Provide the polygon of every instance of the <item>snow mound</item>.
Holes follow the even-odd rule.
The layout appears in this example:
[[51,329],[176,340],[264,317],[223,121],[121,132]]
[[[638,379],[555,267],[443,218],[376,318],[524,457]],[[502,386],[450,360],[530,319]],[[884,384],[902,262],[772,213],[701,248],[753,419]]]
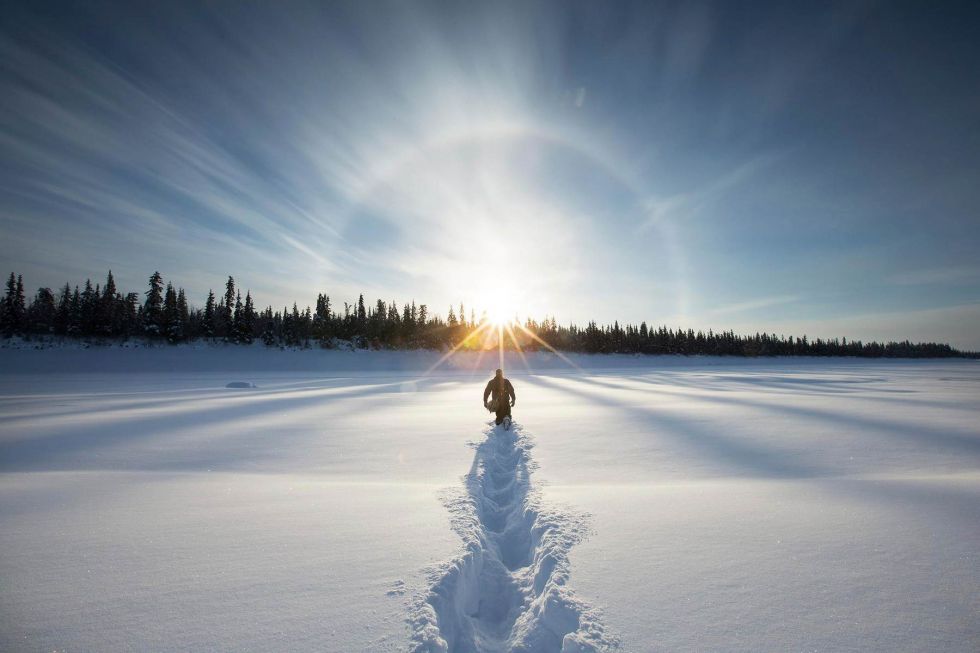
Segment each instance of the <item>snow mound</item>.
[[250,382],[242,381],[233,381],[228,383],[225,387],[231,389],[245,389],[256,388],[256,385]]
[[478,445],[472,466],[465,479],[465,491],[446,499],[454,529],[464,541],[464,553],[433,570],[427,595],[418,599],[409,617],[414,653],[431,653],[509,651],[548,653],[578,653],[606,651],[616,647],[616,642],[605,634],[597,612],[573,595],[566,585],[569,575],[568,551],[589,532],[585,515],[545,506],[530,482],[534,464],[530,457],[531,439],[516,423],[511,430],[490,426],[483,442]]

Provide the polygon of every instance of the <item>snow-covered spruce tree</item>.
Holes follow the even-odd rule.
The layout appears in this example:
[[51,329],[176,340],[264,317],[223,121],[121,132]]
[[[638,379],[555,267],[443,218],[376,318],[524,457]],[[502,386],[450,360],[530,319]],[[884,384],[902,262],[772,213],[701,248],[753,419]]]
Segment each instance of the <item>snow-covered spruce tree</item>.
[[401,320],[401,316],[396,303],[393,299],[388,305],[388,313],[383,341],[386,347],[393,348],[401,348],[402,344],[400,334]]
[[279,344],[279,337],[281,326],[280,316],[278,312],[274,313],[270,305],[258,317],[258,321],[261,339],[265,345],[270,347]]
[[300,320],[301,328],[300,332],[301,338],[301,343],[304,348],[309,348],[311,344],[313,316],[311,308],[308,305],[300,315]]
[[90,280],[86,279],[84,290],[81,294],[81,334],[84,336],[96,335],[96,324],[99,311],[100,297],[100,291],[92,287]]
[[64,335],[68,332],[68,327],[70,316],[70,307],[72,294],[70,284],[66,282],[65,286],[60,291],[58,301],[57,312],[55,322],[55,334]]
[[251,344],[254,338],[255,320],[255,314],[253,301],[250,295],[250,291],[247,291],[242,313],[239,324],[239,342],[243,344]]
[[358,335],[364,335],[366,327],[367,318],[363,294],[360,293],[357,305],[357,315],[356,313]]
[[215,337],[216,321],[216,305],[215,296],[213,290],[209,289],[209,294],[205,306],[201,322],[201,334],[208,339]]
[[171,283],[168,283],[166,288],[163,311],[165,326],[165,332],[168,342],[173,344],[183,340],[184,336],[183,325],[181,322],[177,299],[177,294]]
[[139,332],[141,327],[142,311],[142,306],[140,305],[138,292],[131,292],[126,294],[121,303],[121,319],[120,334],[124,337],[128,337]]
[[163,293],[164,289],[162,275],[156,270],[149,279],[149,287],[143,307],[143,331],[147,336],[156,337],[164,335]]
[[28,310],[27,324],[30,331],[36,333],[48,334],[54,332],[55,326],[55,319],[57,312],[54,295],[50,288],[43,287],[39,288]]
[[[281,344],[287,346],[295,346],[297,339],[295,330],[297,322],[285,306],[282,313]],[[294,310],[294,311],[298,320],[298,312]]]
[[98,299],[98,305],[95,329],[99,335],[110,336],[119,335],[120,328],[118,316],[121,297],[117,297],[116,283],[110,269],[107,275],[106,282]]
[[7,282],[6,292],[0,307],[0,331],[8,338],[15,334],[21,334],[25,332],[26,309],[22,277],[11,272]]
[[271,316],[264,319],[264,329],[262,333],[262,338],[263,342],[268,348],[276,345],[278,340],[275,327],[275,322]]
[[227,339],[230,342],[240,343],[242,328],[241,323],[243,315],[243,306],[241,298],[240,291],[237,291],[232,317],[231,330]]
[[323,347],[329,346],[330,339],[333,335],[333,331],[331,321],[331,311],[329,295],[319,293],[317,299],[316,310],[313,317],[313,338]]
[[14,334],[13,313],[13,304],[16,291],[16,279],[15,274],[11,272],[6,285],[6,292],[0,304],[0,331],[6,337],[10,337]]
[[17,275],[16,289],[12,309],[12,314],[15,327],[23,332],[25,328],[26,309],[25,302],[25,295],[22,275]]
[[77,336],[81,335],[82,314],[82,306],[80,294],[77,284],[73,291],[69,305],[69,316],[67,330],[67,334],[73,336]]
[[233,331],[234,305],[236,293],[235,288],[235,283],[233,277],[229,275],[226,285],[226,290],[220,312],[218,327],[218,336],[222,338],[227,342],[233,340]]
[[190,313],[185,292],[183,288],[179,288],[177,294],[177,313],[180,326],[182,340],[191,336],[190,327]]

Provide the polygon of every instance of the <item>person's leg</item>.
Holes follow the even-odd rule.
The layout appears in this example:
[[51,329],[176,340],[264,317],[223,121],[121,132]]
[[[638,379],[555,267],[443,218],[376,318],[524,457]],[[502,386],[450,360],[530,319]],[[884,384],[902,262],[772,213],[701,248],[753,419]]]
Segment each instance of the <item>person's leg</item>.
[[495,407],[496,417],[496,424],[499,425],[503,422],[505,416],[509,415],[510,409],[509,402],[504,399],[499,398]]

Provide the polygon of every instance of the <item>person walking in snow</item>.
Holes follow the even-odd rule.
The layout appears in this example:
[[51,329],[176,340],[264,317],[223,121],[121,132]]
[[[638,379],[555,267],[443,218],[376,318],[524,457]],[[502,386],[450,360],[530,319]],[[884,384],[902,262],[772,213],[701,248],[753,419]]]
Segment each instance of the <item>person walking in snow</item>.
[[516,396],[513,386],[509,380],[504,377],[502,369],[497,369],[494,377],[488,382],[483,395],[484,406],[490,411],[496,413],[496,425],[506,422],[504,427],[509,429],[511,421],[511,408],[516,402]]

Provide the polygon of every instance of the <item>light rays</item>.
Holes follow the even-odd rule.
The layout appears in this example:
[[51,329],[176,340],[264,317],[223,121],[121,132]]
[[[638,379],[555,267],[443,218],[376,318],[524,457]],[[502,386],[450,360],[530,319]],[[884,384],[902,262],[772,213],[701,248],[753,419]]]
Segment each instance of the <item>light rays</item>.
[[529,363],[518,340],[515,335],[509,323],[506,327],[509,335],[510,335],[511,339],[514,344],[516,351],[522,360],[528,372],[530,372],[531,368]]
[[[621,150],[572,124],[546,124],[513,108],[493,112],[485,107],[466,112],[468,119],[423,124],[413,136],[372,150],[363,167],[368,172],[344,198],[340,223],[354,222],[360,213],[375,216],[395,234],[405,227],[403,215],[412,215],[413,245],[385,252],[384,262],[372,262],[372,267],[420,277],[427,294],[442,303],[461,300],[470,305],[483,303],[492,322],[510,321],[516,308],[521,314],[540,314],[556,308],[540,303],[543,297],[569,298],[583,283],[579,272],[562,263],[568,260],[584,260],[602,232],[590,230],[591,196],[571,194],[552,178],[564,169],[536,167],[527,161],[561,160],[571,169],[590,172],[613,195],[640,207],[651,203],[644,184],[624,161]],[[655,232],[667,262],[661,276],[670,279],[663,301],[669,302],[675,314],[686,314],[688,308],[686,262],[673,226],[666,217],[643,226],[642,233]],[[457,245],[475,242],[494,258],[494,279],[489,284],[485,257],[474,257],[472,250]],[[363,255],[370,261],[378,252],[364,250]],[[501,284],[511,292],[500,295]],[[503,285],[495,278],[504,273]],[[549,247],[539,246],[546,237]]]
[[504,360],[503,343],[503,328],[502,324],[497,324],[498,342],[499,363],[498,368],[503,370],[505,366]]
[[[586,319],[568,310],[606,249],[599,209],[615,203],[626,220],[645,214],[650,185],[638,174],[630,150],[577,120],[545,118],[523,102],[527,89],[511,89],[494,75],[476,80],[442,57],[433,60],[425,51],[396,61],[387,80],[392,95],[412,99],[407,107],[375,102],[362,61],[338,39],[310,42],[337,65],[310,69],[306,58],[257,46],[248,59],[263,62],[263,70],[290,70],[297,75],[258,79],[252,66],[238,65],[239,53],[209,50],[215,57],[187,57],[179,71],[192,93],[185,97],[155,83],[137,84],[110,62],[53,37],[65,55],[53,58],[47,50],[0,43],[0,51],[15,54],[37,85],[6,88],[25,118],[12,127],[12,148],[43,205],[19,207],[12,234],[0,246],[14,263],[35,243],[50,243],[52,233],[83,241],[93,222],[111,219],[115,227],[94,257],[119,261],[117,280],[133,286],[142,281],[140,250],[129,243],[152,243],[175,268],[194,271],[186,285],[189,295],[200,298],[230,273],[248,278],[258,305],[300,302],[313,286],[347,298],[368,289],[389,296],[425,296],[431,305],[485,302],[494,321],[558,310],[571,319]],[[191,99],[223,95],[196,60],[224,61],[226,81],[242,91],[227,138],[212,139],[211,121],[226,121],[228,108]],[[642,230],[664,249],[665,269],[654,275],[681,289],[685,267],[666,216]],[[58,273],[27,260],[23,268],[43,284],[57,286],[68,276],[87,276],[91,266],[73,250],[61,253]],[[286,30],[310,38],[320,33],[311,22],[278,18]],[[275,97],[290,98],[288,112],[274,111],[275,121],[264,120],[271,87]],[[486,45],[507,61],[521,51],[520,44],[495,40]],[[191,52],[211,41],[204,27],[187,32]],[[125,120],[118,125],[107,107],[125,107]],[[587,188],[568,182],[581,176],[591,180]],[[300,93],[289,82],[310,77]],[[684,313],[685,302],[679,297],[674,311]],[[585,266],[567,266],[567,260],[588,261]],[[533,59],[533,51],[524,51],[518,59]],[[278,170],[273,183],[266,170]]]
[[490,326],[490,322],[483,322],[474,329],[456,344],[451,350],[447,352],[441,357],[421,375],[424,378],[430,374],[452,356],[467,343],[480,333],[485,330]]
[[582,368],[556,349],[543,339],[519,323],[515,322],[516,326],[535,341],[544,346],[550,351],[558,356],[561,360],[580,372],[585,372]]
[[505,334],[509,337],[515,352],[520,358],[528,372],[533,372],[531,365],[521,345],[521,340],[513,327],[516,326],[522,333],[554,354],[571,367],[579,371],[584,371],[581,367],[538,335],[515,320],[496,322],[484,319],[454,346],[429,367],[421,376],[423,378],[428,376],[466,346],[473,344],[475,339],[482,334],[484,338],[477,349],[477,357],[472,371],[476,372],[480,365],[486,352],[493,347],[490,340],[495,333],[499,368],[504,370],[506,366],[506,359],[505,355],[506,341]]

